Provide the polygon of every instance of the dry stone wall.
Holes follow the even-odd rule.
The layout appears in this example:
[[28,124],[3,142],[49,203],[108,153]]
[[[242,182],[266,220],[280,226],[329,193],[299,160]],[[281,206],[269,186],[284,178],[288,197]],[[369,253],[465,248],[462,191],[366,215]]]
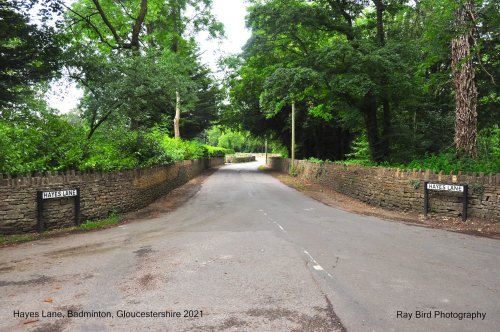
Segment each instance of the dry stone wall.
[[[16,234],[37,231],[37,210],[36,195],[37,191],[51,191],[80,188],[81,202],[81,221],[106,217],[111,212],[121,213],[138,209],[146,206],[155,200],[200,174],[202,170],[224,164],[224,158],[212,158],[178,162],[173,165],[114,172],[49,172],[43,175],[12,177],[0,174],[0,235]],[[46,229],[54,229],[74,225],[74,198],[44,199],[43,210],[43,217]]]
[[[352,165],[348,166],[329,163],[314,163],[296,159],[295,166],[297,176],[306,180],[324,185],[336,191],[370,204],[393,210],[411,211],[423,214],[424,194],[424,182],[429,181],[453,184],[468,184],[469,188],[468,216],[489,222],[500,222],[500,174],[492,174],[488,175],[472,173],[466,174],[462,173],[452,174],[435,173],[431,171],[393,169],[378,167],[367,167]],[[429,191],[429,213],[444,216],[457,217],[462,215],[462,193],[456,193],[440,191]],[[272,169],[281,172],[289,172],[291,159],[270,158],[269,163]]]
[[252,162],[256,160],[256,157],[254,156],[229,156],[227,157],[226,158],[226,162],[229,163],[241,163]]

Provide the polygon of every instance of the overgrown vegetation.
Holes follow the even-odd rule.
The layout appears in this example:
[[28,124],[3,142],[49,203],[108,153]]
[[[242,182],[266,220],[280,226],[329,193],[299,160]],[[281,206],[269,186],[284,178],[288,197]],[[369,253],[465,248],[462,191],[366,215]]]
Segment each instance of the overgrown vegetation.
[[120,221],[120,216],[115,213],[111,213],[108,218],[97,220],[91,221],[87,221],[81,224],[78,228],[82,230],[91,230],[105,228],[114,225],[118,224]]
[[[355,151],[349,155],[350,159],[335,162],[335,163],[345,165],[358,165],[375,167],[380,166],[407,169],[431,170],[435,172],[443,171],[445,173],[462,171],[467,172],[500,173],[500,129],[496,128],[492,128],[479,132],[478,157],[473,159],[463,155],[457,155],[452,147],[437,154],[427,154],[423,157],[412,161],[408,163],[395,163],[387,162],[376,163],[367,158],[366,150],[367,142],[363,142],[362,139],[358,139],[353,146]],[[331,162],[328,160],[322,160],[311,156],[307,161],[318,163]]]
[[[250,132],[237,130],[216,125],[206,131],[206,139],[209,145],[225,148],[228,154],[239,153],[256,153],[258,152],[263,153],[265,150],[265,138],[252,135]],[[288,154],[286,147],[275,138],[271,137],[267,139],[268,143],[268,153],[279,154],[286,157]]]
[[100,229],[110,227],[118,224],[122,221],[122,217],[116,213],[111,213],[107,218],[95,220],[88,220],[78,226],[76,226],[50,231],[46,231],[42,233],[35,233],[15,235],[0,235],[0,246],[32,241],[51,237],[63,233],[85,231],[91,231],[96,229]]
[[[269,152],[290,156],[292,104],[296,114],[296,158],[319,162],[329,160],[340,163],[456,171],[499,172],[500,126],[499,67],[500,12],[498,2],[489,0],[352,0],[250,0],[246,22],[252,33],[243,53],[221,60],[226,77],[220,82],[201,61],[195,35],[203,30],[213,38],[223,37],[224,30],[211,11],[212,0],[151,0],[139,2],[91,0],[35,0],[25,1],[5,0],[0,3],[0,28],[3,38],[0,44],[0,172],[14,174],[52,170],[77,169],[116,170],[167,164],[178,160],[210,157],[236,152],[262,152],[267,138]],[[64,115],[57,114],[45,104],[45,95],[51,83],[60,78],[77,84],[84,93],[76,110]]]
[[[225,113],[224,120],[257,135],[273,135],[286,146],[291,147],[291,108],[295,105],[296,140],[296,159],[329,160],[350,164],[398,166],[450,170],[498,172],[498,130],[500,123],[498,84],[500,80],[498,43],[500,35],[498,2],[487,0],[434,1],[428,0],[410,1],[374,0],[370,1],[269,0],[252,2],[246,20],[253,33],[241,56],[227,59],[225,63],[231,75],[228,83],[232,105]],[[478,134],[478,155],[472,146],[476,144],[476,129]],[[470,54],[462,59],[457,53]],[[469,87],[471,91],[457,91]]]
[[78,121],[71,123],[65,118],[48,111],[37,114],[28,113],[24,116],[8,121],[0,120],[0,173],[16,174],[46,171],[56,171],[68,169],[81,170],[98,170],[109,171],[170,164],[176,161],[212,157],[223,157],[227,150],[223,148],[207,146],[195,140],[191,141],[171,138],[159,129],[141,130],[131,131],[124,127],[109,125],[104,125],[101,130],[97,131],[89,141],[86,136],[87,128],[84,122]]
[[23,242],[26,242],[31,241],[36,239],[36,236],[32,234],[22,234],[20,235],[10,235],[8,236],[0,235],[0,246]]

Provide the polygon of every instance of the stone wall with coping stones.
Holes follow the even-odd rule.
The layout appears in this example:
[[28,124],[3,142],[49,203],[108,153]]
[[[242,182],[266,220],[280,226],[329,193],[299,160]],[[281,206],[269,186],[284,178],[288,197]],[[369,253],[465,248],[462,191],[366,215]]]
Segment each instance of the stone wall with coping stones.
[[[81,196],[81,221],[107,217],[110,212],[122,213],[143,208],[162,196],[200,174],[202,170],[224,164],[224,158],[204,159],[178,162],[173,165],[114,172],[49,172],[42,174],[13,177],[0,174],[0,235],[17,234],[36,231],[37,219],[36,192],[80,188]],[[44,199],[44,211],[43,216],[46,229],[55,229],[74,225],[74,198]]]
[[226,162],[229,163],[241,163],[252,162],[256,161],[256,156],[230,156],[226,157]]
[[[424,181],[432,181],[446,183],[469,184],[469,192],[468,217],[491,222],[500,222],[500,174],[492,174],[488,175],[473,173],[446,174],[429,171],[406,170],[377,167],[366,167],[354,165],[347,166],[330,163],[314,163],[301,160],[295,160],[295,167],[298,177],[306,180],[324,185],[336,191],[370,204],[393,210],[399,210],[423,213],[424,195]],[[430,206],[429,213],[442,216],[455,217],[461,216],[462,210],[462,193],[429,190],[429,198]],[[281,172],[289,172],[291,159],[270,158],[269,163],[272,169]]]

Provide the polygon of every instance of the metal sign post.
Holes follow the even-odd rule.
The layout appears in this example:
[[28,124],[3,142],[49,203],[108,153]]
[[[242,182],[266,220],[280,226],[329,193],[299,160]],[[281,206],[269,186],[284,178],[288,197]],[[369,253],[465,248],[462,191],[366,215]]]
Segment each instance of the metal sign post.
[[462,209],[462,220],[465,221],[467,220],[468,191],[468,185],[466,184],[463,185],[447,184],[424,182],[424,214],[426,217],[429,209],[429,190],[443,191],[458,192],[463,192]]
[[75,215],[75,225],[79,226],[81,217],[80,206],[80,188],[65,190],[55,191],[37,191],[37,228],[38,232],[44,232],[43,210],[43,206],[44,200],[49,199],[71,197],[75,197],[75,205],[74,209]]

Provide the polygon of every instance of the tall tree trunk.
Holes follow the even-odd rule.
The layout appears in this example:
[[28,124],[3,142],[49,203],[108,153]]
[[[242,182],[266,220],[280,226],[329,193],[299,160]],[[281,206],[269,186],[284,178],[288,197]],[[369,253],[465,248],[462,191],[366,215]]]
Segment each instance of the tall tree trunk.
[[477,90],[475,84],[475,75],[470,50],[473,30],[472,27],[472,19],[474,11],[474,5],[472,1],[466,1],[456,12],[456,27],[459,32],[458,36],[452,40],[451,44],[452,62],[452,70],[455,93],[455,103],[456,107],[455,124],[455,144],[458,153],[464,153],[473,158],[477,157]]
[[[170,15],[173,22],[173,28],[174,32],[171,47],[172,52],[177,53],[179,52],[179,40],[181,33],[180,21],[181,19],[181,10],[180,5],[175,1],[170,1],[170,5],[172,6],[172,10]],[[174,129],[174,134],[175,138],[180,138],[180,123],[181,115],[180,117],[181,109],[180,110],[181,99],[178,87],[176,90],[176,104],[175,108]]]
[[181,101],[180,94],[178,90],[176,90],[176,105],[175,109],[174,128],[174,132],[175,138],[180,138],[180,115],[181,111],[180,106]]

